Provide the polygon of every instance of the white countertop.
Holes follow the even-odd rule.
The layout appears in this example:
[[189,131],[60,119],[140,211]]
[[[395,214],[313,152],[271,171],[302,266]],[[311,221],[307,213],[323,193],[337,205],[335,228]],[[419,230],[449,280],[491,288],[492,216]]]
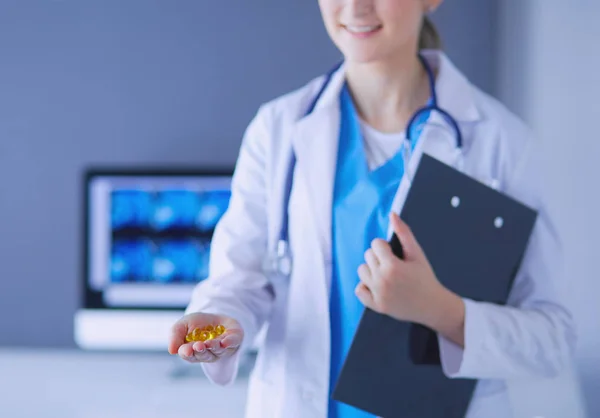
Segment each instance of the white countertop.
[[232,386],[223,388],[211,384],[204,376],[198,365],[189,365],[177,358],[164,354],[132,353],[98,353],[69,350],[0,349],[0,418],[167,418],[196,417],[226,418],[243,416],[247,384],[246,373],[241,372],[241,378]]

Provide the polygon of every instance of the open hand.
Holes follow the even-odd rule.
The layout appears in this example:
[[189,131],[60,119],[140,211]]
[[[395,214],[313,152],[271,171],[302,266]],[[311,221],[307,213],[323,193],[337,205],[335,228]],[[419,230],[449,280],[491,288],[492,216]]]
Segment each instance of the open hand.
[[[210,314],[200,313],[192,313],[183,317],[174,324],[168,350],[170,354],[177,354],[185,360],[194,363],[200,362],[211,363],[230,356],[234,354],[242,344],[244,333],[239,323],[235,320],[228,317]],[[224,333],[214,339],[204,342],[199,341],[193,342],[185,342],[186,335],[197,328],[203,328],[209,325],[215,326],[221,324],[227,329]]]

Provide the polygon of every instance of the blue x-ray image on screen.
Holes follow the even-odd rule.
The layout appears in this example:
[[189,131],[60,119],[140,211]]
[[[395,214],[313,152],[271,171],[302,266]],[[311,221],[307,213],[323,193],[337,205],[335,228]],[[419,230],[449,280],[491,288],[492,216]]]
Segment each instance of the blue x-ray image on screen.
[[205,279],[208,275],[208,268],[210,253],[210,244],[197,239],[163,239],[156,243],[143,239],[118,239],[113,243],[110,267],[112,283],[137,282],[178,283],[194,283]]
[[193,228],[199,211],[202,209],[200,203],[200,195],[196,192],[184,190],[172,190],[158,193],[154,205],[151,224],[157,230],[163,230],[171,228]]
[[166,283],[177,282],[191,283],[206,279],[208,264],[208,247],[196,240],[165,240],[158,245],[157,254],[153,261],[153,275],[158,282]]
[[140,190],[117,190],[112,192],[111,207],[111,219],[113,229],[117,229],[129,227],[140,228],[147,226],[153,209],[152,195],[146,191]]
[[111,281],[119,283],[121,282],[134,281],[138,282],[151,280],[152,274],[153,246],[148,240],[140,239],[120,239],[113,242],[111,255],[110,270]]
[[215,227],[229,206],[231,191],[223,188],[201,190],[164,187],[166,188],[115,189],[111,193],[111,245],[110,275],[112,283],[141,282],[161,284],[180,283],[194,283],[204,279],[208,276],[210,244]]
[[113,230],[132,228],[148,228],[158,231],[196,229],[202,232],[212,231],[225,212],[229,204],[230,192],[226,190],[215,190],[200,192],[185,190],[173,190],[161,191],[155,194],[147,191],[117,190],[112,193],[111,216],[111,222]]
[[214,190],[216,191],[209,191],[202,193],[200,201],[200,207],[196,217],[196,224],[198,228],[203,231],[214,229],[216,225],[227,209],[229,204],[230,196],[230,192],[228,191]]

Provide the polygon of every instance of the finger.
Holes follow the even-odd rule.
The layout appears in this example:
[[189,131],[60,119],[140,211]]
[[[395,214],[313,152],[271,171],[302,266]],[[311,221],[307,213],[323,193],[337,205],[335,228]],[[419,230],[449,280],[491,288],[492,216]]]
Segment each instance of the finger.
[[357,297],[363,305],[369,308],[373,308],[374,304],[374,298],[372,293],[367,286],[363,283],[359,283],[355,289],[355,293]]
[[372,273],[368,265],[366,264],[361,264],[358,269],[358,275],[362,283],[370,289],[374,288],[375,284]]
[[195,363],[200,362],[213,362],[218,358],[209,351],[205,349],[195,350],[194,347],[198,343],[186,343],[180,347],[178,353],[181,358],[189,362]]
[[194,358],[195,360],[201,362],[214,362],[219,358],[215,354],[208,350],[204,342],[193,342]]
[[242,343],[243,337],[242,333],[235,330],[230,331],[232,332],[226,332],[223,336],[221,342],[221,346],[226,349],[236,349],[240,347]]
[[217,356],[217,357],[224,353],[226,349],[222,347],[221,346],[221,341],[220,337],[215,339],[206,341],[204,344],[205,344],[207,350]]
[[389,243],[384,240],[380,239],[376,239],[371,242],[371,247],[380,264],[384,264],[390,261],[396,259],[396,257],[393,253],[389,244]]
[[178,355],[183,358],[185,359],[190,358],[194,356],[194,351],[191,343],[187,343],[182,345],[178,348]]
[[192,343],[193,352],[198,352],[202,353],[206,351],[207,349],[207,348],[204,342],[199,341]]
[[413,259],[418,258],[422,255],[422,251],[418,242],[409,226],[395,213],[391,213],[390,218],[393,229],[401,243],[404,251],[405,259]]
[[194,351],[194,354],[192,358],[187,361],[194,362],[211,363],[216,361],[219,359],[216,355],[205,349],[206,350],[200,351]]
[[380,263],[377,257],[372,248],[369,248],[365,253],[365,260],[371,271],[373,271],[377,270],[380,264]]
[[168,350],[170,354],[177,354],[179,349],[185,342],[185,337],[187,333],[187,328],[188,330],[187,324],[183,321],[179,321],[173,325]]

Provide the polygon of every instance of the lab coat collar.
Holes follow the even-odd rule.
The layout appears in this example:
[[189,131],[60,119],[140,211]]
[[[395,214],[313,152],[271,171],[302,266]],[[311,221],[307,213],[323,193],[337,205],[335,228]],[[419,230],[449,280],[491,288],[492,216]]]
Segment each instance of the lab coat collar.
[[467,78],[456,67],[446,54],[440,51],[434,50],[422,50],[422,55],[437,73],[436,84],[436,88],[439,107],[447,112],[459,122],[475,122],[481,120],[481,114],[476,104],[473,87]]

